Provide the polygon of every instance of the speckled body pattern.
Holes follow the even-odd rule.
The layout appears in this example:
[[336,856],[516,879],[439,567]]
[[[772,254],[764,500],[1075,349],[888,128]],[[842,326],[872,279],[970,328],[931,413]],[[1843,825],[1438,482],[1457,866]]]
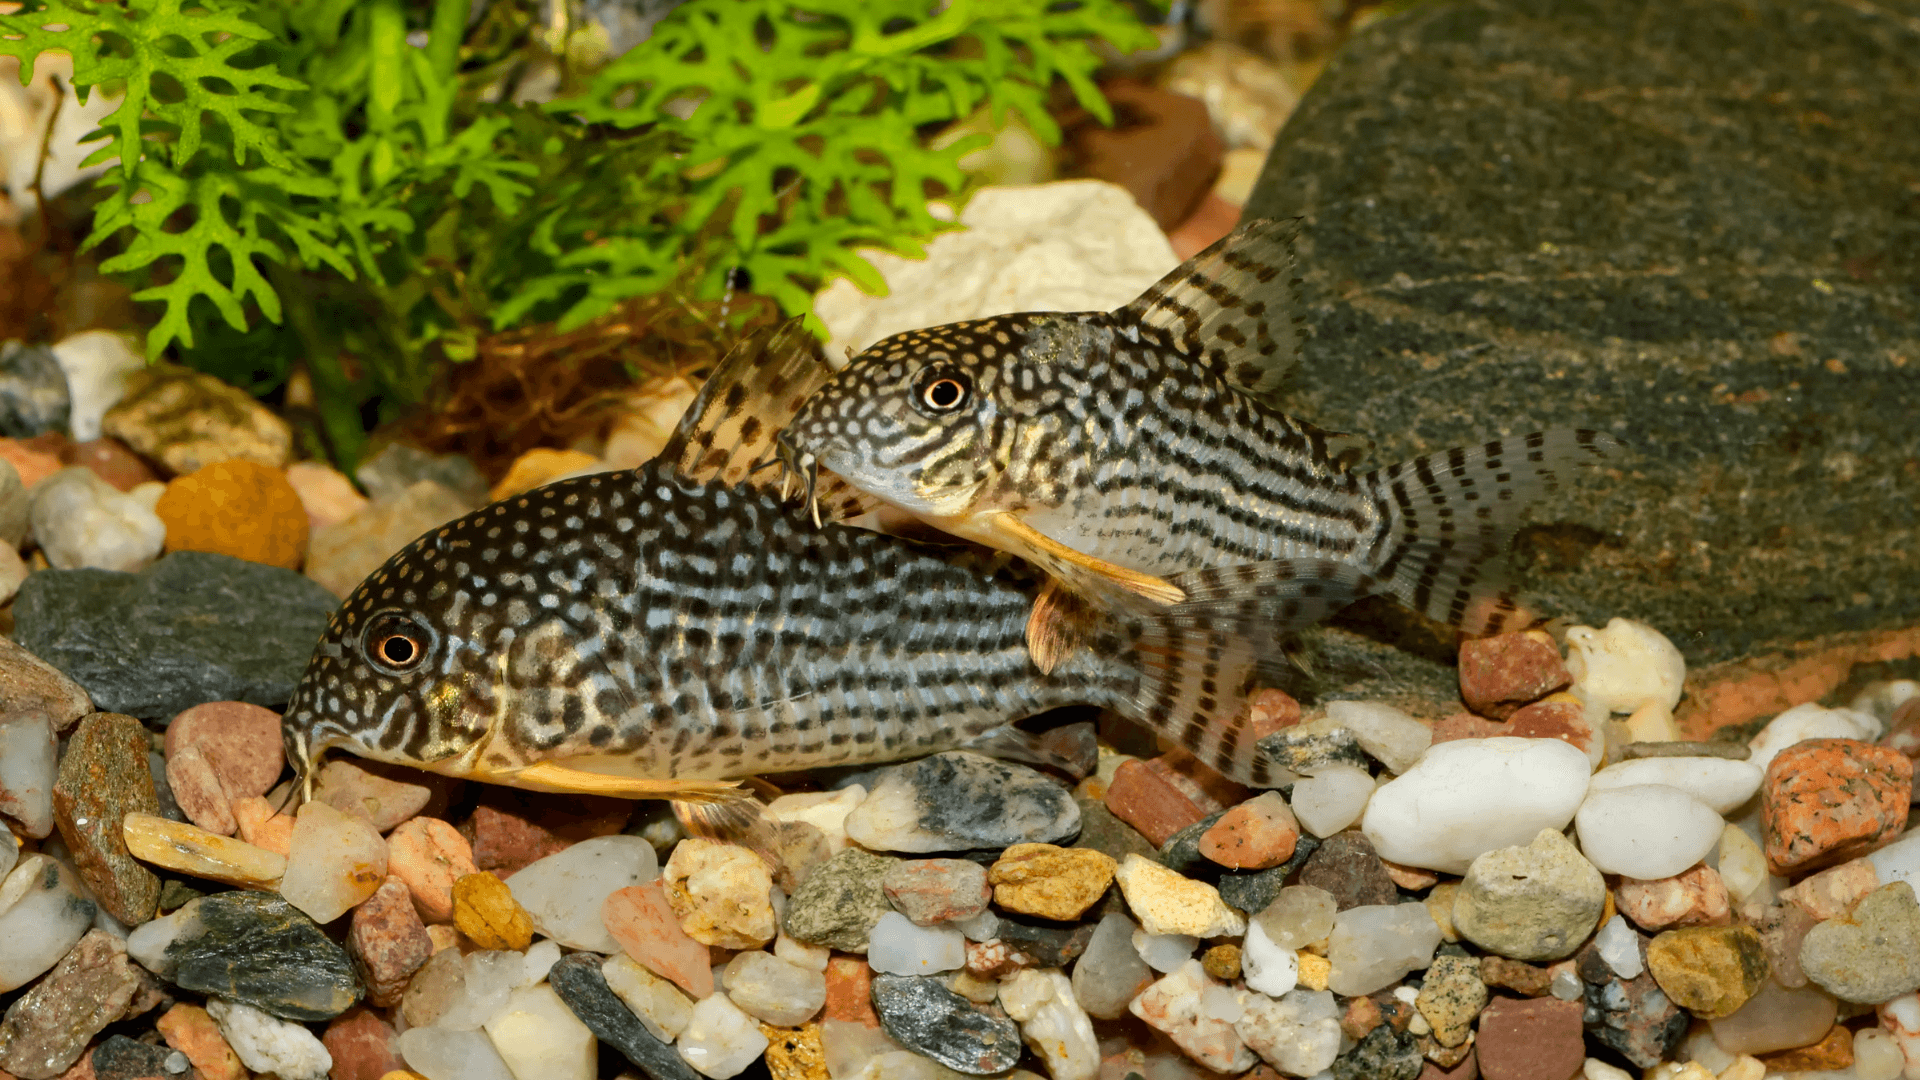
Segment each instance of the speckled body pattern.
[[[802,512],[757,489],[689,480],[656,462],[634,471],[564,480],[475,512],[416,540],[363,583],[339,609],[284,718],[289,753],[298,764],[335,745],[369,758],[415,764],[475,753],[495,771],[546,759],[625,776],[726,778],[850,762],[880,761],[940,751],[1017,718],[1070,702],[1117,707],[1144,690],[1123,634],[1100,635],[1073,662],[1044,677],[1031,666],[1022,637],[1035,586],[881,534],[840,526],[815,529]],[[426,657],[407,674],[388,673],[368,654],[367,629],[386,612],[402,613],[433,630]]]

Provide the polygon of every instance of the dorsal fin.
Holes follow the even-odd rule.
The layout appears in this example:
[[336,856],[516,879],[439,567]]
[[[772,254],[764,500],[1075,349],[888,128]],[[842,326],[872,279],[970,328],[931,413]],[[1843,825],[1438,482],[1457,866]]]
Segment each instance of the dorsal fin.
[[1299,219],[1248,221],[1174,270],[1114,315],[1168,330],[1178,348],[1205,363],[1230,384],[1256,398],[1271,398],[1300,356],[1305,322],[1297,301],[1293,244],[1299,230]]

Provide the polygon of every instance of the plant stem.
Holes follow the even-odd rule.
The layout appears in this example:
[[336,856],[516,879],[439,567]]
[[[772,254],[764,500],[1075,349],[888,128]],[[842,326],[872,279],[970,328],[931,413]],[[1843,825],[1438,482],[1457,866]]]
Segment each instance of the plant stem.
[[435,77],[443,82],[453,79],[459,64],[459,49],[464,37],[472,0],[435,0],[427,50],[428,59]]

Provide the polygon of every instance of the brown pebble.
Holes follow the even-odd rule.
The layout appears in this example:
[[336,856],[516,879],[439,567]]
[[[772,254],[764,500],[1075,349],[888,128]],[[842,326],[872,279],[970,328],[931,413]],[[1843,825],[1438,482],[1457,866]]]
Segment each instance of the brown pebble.
[[1541,631],[1524,631],[1464,641],[1459,650],[1459,684],[1463,701],[1477,714],[1503,720],[1523,706],[1571,684],[1572,679],[1551,636]]
[[532,927],[529,915],[514,898],[505,883],[490,873],[482,872],[463,876],[453,884],[454,923],[459,930],[483,949],[523,951],[531,945]]
[[1356,1041],[1363,1039],[1367,1034],[1384,1022],[1379,1006],[1371,997],[1363,996],[1351,999],[1345,1012],[1339,1022],[1342,1032]]
[[404,1069],[404,1064],[394,1048],[396,1033],[393,1027],[377,1013],[356,1005],[330,1022],[321,1039],[333,1059],[330,1080],[382,1080],[393,1073]]
[[1777,1074],[1822,1071],[1837,1071],[1850,1068],[1854,1064],[1853,1032],[1837,1022],[1820,1041],[1811,1045],[1763,1054],[1758,1056],[1770,1076]]
[[1479,1017],[1476,1055],[1480,1074],[1488,1080],[1565,1080],[1574,1076],[1582,1067],[1585,1057],[1583,1034],[1583,1004],[1549,997],[1523,1001],[1496,997]]
[[1498,956],[1489,955],[1481,959],[1481,979],[1489,986],[1512,990],[1527,997],[1539,997],[1549,992],[1552,976],[1545,968],[1520,961]]
[[132,812],[160,814],[157,789],[146,759],[150,741],[145,727],[131,716],[97,712],[78,724],[58,769],[53,795],[56,825],[84,882],[108,913],[130,927],[149,921],[156,909],[160,890],[159,878],[129,854],[122,831],[123,817]]
[[358,962],[367,989],[369,1003],[382,1008],[398,1004],[412,974],[432,955],[432,942],[416,910],[407,884],[398,876],[388,875],[373,895],[353,909],[348,937],[349,950]]
[[1752,751],[1746,744],[1733,742],[1652,741],[1648,742],[1630,742],[1621,746],[1621,759],[1626,760],[1673,757],[1713,757],[1734,760],[1749,760]]
[[1105,805],[1117,817],[1138,831],[1157,848],[1165,843],[1175,833],[1207,816],[1193,800],[1143,761],[1131,760],[1121,764],[1114,774],[1104,799]]
[[226,796],[236,800],[269,793],[286,765],[279,714],[255,704],[228,701],[200,704],[178,713],[167,726],[164,745],[169,760],[187,746],[196,746],[219,773]]
[[1229,982],[1240,978],[1242,970],[1241,950],[1239,946],[1229,943],[1210,947],[1202,956],[1203,967],[1207,974],[1218,981]]

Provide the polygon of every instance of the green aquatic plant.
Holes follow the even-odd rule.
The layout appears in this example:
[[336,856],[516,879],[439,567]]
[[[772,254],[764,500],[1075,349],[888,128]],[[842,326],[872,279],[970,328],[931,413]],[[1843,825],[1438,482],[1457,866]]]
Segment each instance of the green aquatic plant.
[[108,252],[101,268],[136,285],[135,299],[159,305],[146,346],[265,394],[305,367],[332,456],[351,463],[368,428],[423,400],[447,363],[471,358],[485,335],[541,321],[575,329],[632,298],[674,288],[710,300],[741,284],[801,314],[824,279],[845,274],[872,291],[883,286],[858,246],[912,253],[944,225],[926,210],[928,196],[964,186],[958,163],[984,136],[932,150],[926,136],[981,105],[1018,112],[1046,140],[1060,136],[1044,105],[1057,78],[1095,115],[1110,115],[1094,83],[1096,38],[1128,51],[1155,40],[1120,0],[950,0],[691,0],[660,22],[649,39],[595,73],[571,73],[562,81],[585,90],[536,107],[511,103],[509,68],[540,46],[534,0],[496,0],[470,21],[472,0],[17,0],[0,18],[0,54],[18,57],[25,81],[44,52],[70,53],[76,91],[122,94],[87,161],[103,166],[88,246]]

